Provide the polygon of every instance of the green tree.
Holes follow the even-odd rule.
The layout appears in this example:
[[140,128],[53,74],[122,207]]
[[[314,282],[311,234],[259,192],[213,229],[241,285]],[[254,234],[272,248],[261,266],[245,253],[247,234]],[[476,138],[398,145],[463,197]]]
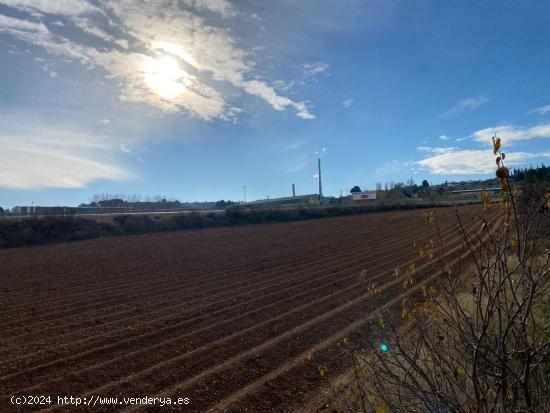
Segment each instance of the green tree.
[[361,192],[361,188],[360,187],[356,185],[356,186],[353,187],[350,191],[350,193],[354,194],[353,193]]

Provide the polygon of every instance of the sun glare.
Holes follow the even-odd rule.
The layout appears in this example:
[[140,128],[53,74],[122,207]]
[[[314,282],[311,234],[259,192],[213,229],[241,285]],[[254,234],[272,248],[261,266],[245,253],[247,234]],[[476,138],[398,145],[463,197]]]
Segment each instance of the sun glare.
[[146,58],[140,66],[140,70],[144,75],[147,85],[161,97],[164,99],[172,99],[183,93],[185,89],[184,82],[188,75],[186,71],[180,68],[177,61],[173,58],[169,56],[164,56],[156,59],[150,57]]
[[155,51],[163,51],[184,60],[188,64],[194,67],[198,67],[199,66],[197,62],[194,57],[181,47],[173,43],[161,41],[157,41],[152,44],[152,49]]

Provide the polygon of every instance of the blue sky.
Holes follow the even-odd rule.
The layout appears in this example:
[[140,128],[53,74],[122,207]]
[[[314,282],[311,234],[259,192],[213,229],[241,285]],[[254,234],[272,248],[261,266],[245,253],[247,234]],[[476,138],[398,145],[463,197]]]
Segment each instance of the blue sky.
[[316,158],[322,157],[325,194],[336,195],[356,185],[369,190],[379,183],[427,179],[432,182],[490,177],[495,168],[489,139],[495,133],[502,138],[509,166],[536,165],[550,160],[550,9],[546,1],[446,1],[338,0],[265,1],[187,0],[102,1],[98,0],[0,0],[0,206],[9,207],[26,204],[73,205],[88,201],[95,193],[161,194],[187,201],[242,199],[242,186],[246,184],[248,199],[288,196],[293,182],[299,194],[316,192]]

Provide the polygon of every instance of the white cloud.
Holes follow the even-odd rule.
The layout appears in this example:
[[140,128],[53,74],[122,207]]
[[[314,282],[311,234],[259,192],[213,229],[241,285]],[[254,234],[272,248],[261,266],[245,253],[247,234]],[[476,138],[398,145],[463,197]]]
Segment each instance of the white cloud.
[[[448,175],[459,174],[467,175],[468,174],[482,174],[493,173],[496,169],[493,152],[489,150],[453,150],[451,151],[444,151],[416,162],[420,166],[426,169],[432,174]],[[550,152],[538,153],[516,152],[514,153],[507,153],[506,158],[507,165],[515,165],[533,159],[550,157]]]
[[[47,27],[42,23],[38,23],[14,18],[0,14],[0,31],[9,34],[11,34],[17,37],[19,35],[24,35],[24,31],[25,32],[48,33]],[[21,32],[23,33],[16,33]]]
[[311,164],[313,160],[309,154],[301,154],[292,157],[292,158],[284,162],[283,167],[283,173],[295,173],[303,170]]
[[124,144],[121,144],[119,145],[121,150],[126,153],[131,153],[131,149],[130,151]]
[[97,179],[128,179],[132,176],[127,172],[114,165],[109,156],[112,150],[110,140],[106,137],[72,129],[66,125],[58,125],[44,124],[31,121],[32,117],[18,119],[25,122],[23,127],[18,127],[17,118],[8,119],[4,115],[0,120],[7,125],[16,125],[9,131],[3,129],[0,133],[0,145],[2,149],[0,153],[0,187],[25,190],[51,187],[64,188],[74,188],[81,187]]
[[0,33],[4,33],[12,36],[17,39],[43,48],[52,54],[78,60],[84,63],[88,63],[89,59],[85,52],[86,48],[75,44],[65,39],[59,38],[52,34],[46,26],[42,23],[38,23],[9,17],[0,14]]
[[[240,14],[228,0],[185,0],[178,2],[167,0],[145,0],[140,2],[121,0],[116,2],[100,1],[100,7],[82,0],[0,0],[0,2],[27,12],[31,11],[61,16],[85,32],[109,44],[109,48],[99,50],[75,40],[70,40],[52,32],[42,23],[0,16],[0,31],[11,35],[17,39],[43,48],[52,54],[79,61],[89,69],[101,67],[106,76],[119,82],[121,100],[129,102],[143,102],[167,112],[185,111],[202,119],[233,119],[240,109],[227,102],[226,91],[228,84],[249,94],[259,97],[278,111],[293,109],[298,117],[304,119],[315,119],[306,102],[297,101],[281,95],[264,81],[258,80],[252,75],[257,63],[250,60],[248,50],[239,47],[231,30],[211,25],[205,19],[192,11],[206,11],[214,13],[224,18],[235,17]],[[155,59],[166,53],[172,55],[189,75],[174,81],[182,92],[172,99],[163,98],[146,83],[140,65],[148,59]],[[321,63],[305,65],[304,70],[313,75],[328,70],[328,65]],[[99,13],[104,14],[110,23],[111,27],[101,27],[96,18]],[[132,38],[134,49],[128,51],[129,46],[126,38]]]
[[4,4],[8,6],[17,8],[29,12],[36,12],[67,16],[75,16],[92,13],[103,13],[102,10],[95,6],[84,0],[1,0],[0,4]]
[[330,66],[326,63],[321,62],[317,62],[315,63],[307,63],[303,65],[303,73],[304,77],[312,77],[324,72],[328,70]]
[[542,116],[548,113],[550,113],[550,104],[541,107],[535,108],[529,111],[528,113],[536,113]]
[[280,91],[287,92],[293,88],[296,84],[297,83],[296,81],[292,81],[286,82],[282,80],[276,80],[272,82],[273,87]]
[[107,125],[111,123],[111,120],[106,118],[98,120],[98,123],[102,125]]
[[86,17],[80,18],[74,18],[73,20],[76,26],[84,32],[88,34],[104,41],[108,43],[115,44],[125,49],[128,49],[128,41],[125,39],[119,39],[108,33],[104,30],[96,25],[94,25],[90,19]]
[[422,146],[418,146],[417,149],[420,152],[435,154],[441,154],[449,152],[455,151],[458,149],[455,147],[438,147]]
[[346,108],[350,108],[354,102],[354,99],[347,99],[343,101],[342,100],[342,105]]
[[218,14],[225,18],[234,17],[238,15],[238,12],[230,2],[226,0],[181,0],[185,3],[191,6],[199,11],[207,10]]
[[479,130],[473,133],[473,139],[483,144],[491,145],[493,135],[495,135],[501,138],[503,142],[508,143],[516,141],[521,141],[536,138],[550,138],[550,123],[543,124],[532,127],[518,127],[501,125],[501,126],[492,127]]
[[285,152],[286,151],[292,151],[297,149],[307,144],[309,142],[306,140],[297,140],[292,142],[291,142],[282,146],[280,150]]
[[441,140],[445,141],[451,139],[450,137],[444,134],[442,134],[441,136],[440,134],[439,140]]
[[459,101],[439,116],[444,119],[460,116],[464,111],[471,111],[476,109],[485,104],[489,101],[488,97],[484,95],[479,95],[477,96],[469,97]]

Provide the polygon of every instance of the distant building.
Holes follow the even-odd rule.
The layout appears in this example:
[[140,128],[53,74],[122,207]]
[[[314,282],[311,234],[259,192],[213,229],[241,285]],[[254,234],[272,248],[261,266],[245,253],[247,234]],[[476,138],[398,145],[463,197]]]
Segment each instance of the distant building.
[[352,200],[357,201],[376,200],[377,190],[372,190],[374,191],[370,191],[356,192],[352,193]]

